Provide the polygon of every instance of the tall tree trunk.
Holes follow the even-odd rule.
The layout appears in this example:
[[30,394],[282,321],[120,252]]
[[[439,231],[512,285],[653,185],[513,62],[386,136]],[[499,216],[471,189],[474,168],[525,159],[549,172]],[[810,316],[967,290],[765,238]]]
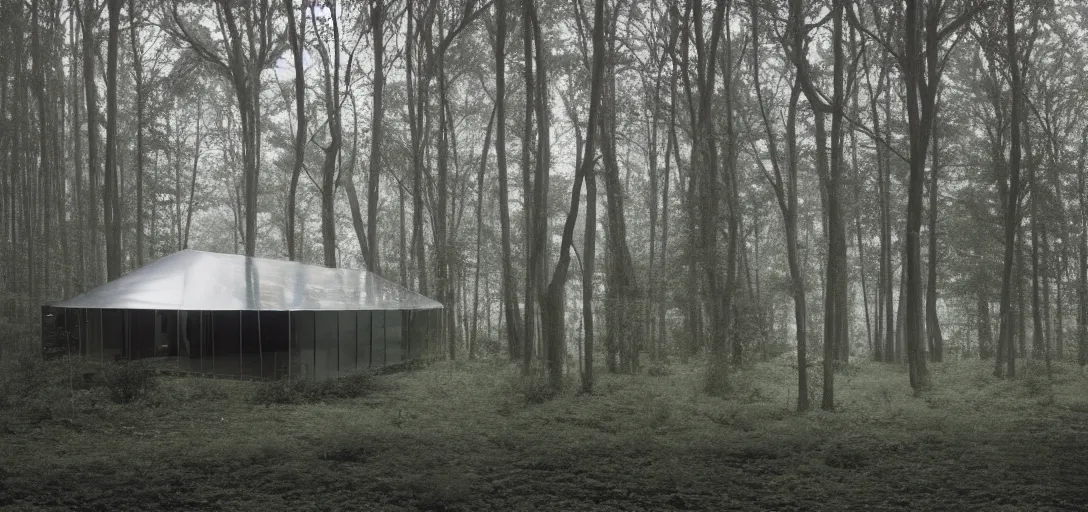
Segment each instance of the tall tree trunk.
[[371,29],[373,40],[373,64],[374,68],[372,105],[371,142],[368,183],[367,228],[367,235],[369,250],[367,261],[368,271],[381,273],[379,244],[377,231],[378,221],[378,209],[380,186],[380,175],[382,167],[382,147],[384,112],[383,102],[385,78],[383,64],[384,54],[385,0],[376,0],[371,3]]
[[749,6],[752,23],[752,69],[753,83],[766,136],[774,177],[766,176],[773,188],[783,220],[794,307],[798,379],[798,393],[797,410],[802,413],[810,408],[807,375],[807,359],[806,304],[804,280],[798,252],[797,233],[798,191],[797,187],[798,165],[797,136],[797,109],[801,93],[800,84],[795,79],[792,85],[786,124],[786,164],[787,178],[783,180],[778,152],[778,146],[770,115],[765,106],[759,70],[762,63],[759,57],[759,8],[752,2]]
[[934,113],[932,130],[932,166],[929,193],[929,218],[928,277],[926,291],[926,331],[928,339],[928,347],[932,361],[940,363],[943,359],[944,340],[937,312],[937,284],[938,250],[937,242],[938,194],[938,178],[940,170],[939,159],[939,125],[936,113]]
[[203,98],[197,97],[197,108],[196,131],[194,152],[189,190],[189,198],[184,229],[184,233],[182,243],[182,248],[187,249],[189,245],[189,237],[195,201],[195,192],[199,162],[201,155],[201,145],[202,141],[201,126],[203,111]]
[[986,287],[980,285],[976,291],[978,341],[979,345],[979,355],[981,359],[989,359],[994,353],[991,324],[989,296],[986,291]]
[[503,306],[509,357],[515,361],[523,350],[524,340],[522,336],[521,314],[519,310],[517,292],[514,282],[511,243],[506,141],[505,80],[505,49],[507,16],[506,11],[507,0],[496,0],[496,38],[494,55],[496,60],[496,133],[495,146],[498,177],[498,195],[501,238],[502,266],[502,284]]
[[473,295],[473,307],[471,333],[468,346],[470,360],[474,360],[476,356],[476,343],[478,336],[478,328],[479,298],[482,254],[483,218],[483,191],[485,187],[485,178],[487,166],[487,158],[491,141],[492,129],[494,125],[494,108],[486,129],[483,147],[481,151],[480,164],[477,182],[476,214],[477,220],[474,288]]
[[298,183],[302,172],[307,136],[307,118],[305,110],[305,70],[303,62],[303,46],[305,39],[305,25],[306,17],[304,12],[300,13],[298,27],[296,31],[295,13],[296,9],[294,0],[284,0],[284,8],[287,15],[288,38],[292,52],[295,75],[295,115],[296,121],[294,147],[294,157],[290,182],[287,208],[286,233],[288,257],[290,261],[299,261],[301,258],[298,250],[295,231]]
[[120,204],[117,162],[117,68],[121,0],[108,0],[109,24],[109,37],[107,43],[107,62],[106,77],[107,99],[107,130],[106,141],[104,203],[105,213],[107,268],[107,280],[113,281],[121,275]]
[[[999,333],[1000,349],[1005,351],[1007,362],[998,357],[995,375],[999,377],[1006,376],[1010,378],[1015,377],[1015,351],[1013,338],[1011,301],[1014,258],[1019,221],[1018,209],[1020,194],[1021,143],[1020,139],[1021,121],[1020,117],[1021,87],[1022,76],[1020,70],[1015,21],[1016,7],[1016,0],[1005,0],[1005,24],[1008,46],[1012,104],[1011,109],[1010,132],[1009,184],[1005,216],[1005,242],[1000,314],[1001,320]],[[1007,370],[1001,367],[1002,362],[1007,363]]]
[[78,262],[75,274],[75,290],[80,293],[84,292],[87,279],[87,227],[85,223],[89,220],[89,216],[85,214],[85,204],[83,188],[83,152],[81,132],[81,108],[79,89],[80,85],[77,81],[79,56],[77,23],[81,23],[78,13],[78,3],[73,2],[73,15],[70,19],[71,26],[69,41],[71,49],[69,74],[71,86],[71,126],[73,146],[72,167],[75,184],[74,209],[77,235],[75,240],[78,254]]
[[[322,168],[321,197],[322,239],[323,243],[324,263],[326,267],[333,268],[337,266],[335,218],[335,190],[337,185],[338,159],[342,144],[341,101],[340,103],[340,44],[338,20],[335,9],[329,9],[329,16],[332,26],[332,49],[326,48],[325,43],[319,38],[317,46],[324,72],[324,82],[325,104],[330,141],[328,146],[324,148],[325,157]],[[311,6],[311,22],[317,27],[315,10]]]
[[542,309],[542,317],[544,345],[549,351],[547,358],[550,382],[554,386],[559,386],[562,378],[562,366],[555,364],[562,357],[564,346],[565,323],[564,292],[570,260],[570,255],[580,199],[582,182],[593,167],[596,141],[594,127],[598,126],[599,105],[602,94],[604,76],[604,30],[603,11],[605,0],[596,0],[595,4],[594,25],[592,38],[594,51],[591,78],[590,102],[585,149],[580,167],[575,170],[574,183],[572,189],[570,208],[563,229],[559,255],[553,275],[548,285]]
[[95,76],[94,56],[97,52],[98,45],[94,32],[99,10],[95,4],[97,0],[85,0],[82,22],[83,72],[86,100],[88,135],[88,195],[90,203],[89,225],[91,252],[91,283],[97,284],[102,282],[103,247],[100,241],[98,224],[99,214],[97,197],[99,164],[98,156],[99,144],[99,122],[97,82]]
[[128,5],[131,26],[129,30],[134,72],[137,115],[136,113],[136,162],[135,166],[136,180],[136,252],[135,265],[141,268],[144,264],[145,251],[144,210],[144,124],[146,105],[146,94],[143,81],[143,60],[141,48],[138,42],[141,15],[137,8],[135,0],[129,0]]
[[[594,381],[594,366],[595,342],[593,305],[595,266],[596,261],[597,195],[595,172],[592,167],[592,163],[586,165],[586,160],[592,160],[596,156],[583,151],[577,164],[579,168],[585,168],[586,198],[586,212],[583,254],[582,277],[582,312],[584,331],[584,354],[582,366],[582,389],[584,393],[592,393]],[[579,133],[577,146],[585,151],[589,147],[584,144]],[[596,128],[588,126],[587,131],[591,132]],[[598,0],[599,4],[604,0]]]

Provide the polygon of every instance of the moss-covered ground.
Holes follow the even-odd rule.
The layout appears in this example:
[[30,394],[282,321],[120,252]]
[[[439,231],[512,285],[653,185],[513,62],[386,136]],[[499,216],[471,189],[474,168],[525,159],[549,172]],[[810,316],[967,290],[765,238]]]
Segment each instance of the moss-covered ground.
[[252,400],[259,383],[165,376],[152,394],[126,406],[113,404],[97,390],[76,391],[47,414],[31,418],[8,411],[0,421],[0,510],[228,510],[232,511],[323,510],[1088,510],[1088,375],[1073,364],[1055,364],[1053,384],[1038,365],[1023,369],[1017,381],[993,379],[989,363],[947,362],[933,366],[934,389],[916,398],[909,389],[904,368],[863,362],[837,375],[837,411],[795,414],[794,371],[784,362],[761,363],[731,374],[732,390],[724,399],[701,394],[701,368],[675,365],[659,376],[600,375],[594,395],[581,395],[572,388],[541,404],[526,400],[514,367],[492,363],[442,362],[423,369],[375,377],[373,391],[364,397],[293,405],[258,405]]

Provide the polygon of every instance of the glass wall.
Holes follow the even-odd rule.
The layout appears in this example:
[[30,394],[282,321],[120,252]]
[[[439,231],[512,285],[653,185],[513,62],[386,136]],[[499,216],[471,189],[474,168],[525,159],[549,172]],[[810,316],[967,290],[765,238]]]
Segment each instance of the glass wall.
[[261,377],[263,373],[264,361],[262,348],[263,340],[260,330],[259,315],[258,311],[240,311],[239,338],[240,362],[239,375],[250,377]]
[[385,364],[389,365],[397,364],[403,361],[403,349],[402,345],[403,337],[403,320],[402,322],[403,311],[387,311],[384,313],[385,321],[385,343],[386,353]]
[[68,308],[63,309],[65,331],[64,333],[66,345],[66,353],[70,355],[78,355],[80,352],[80,314],[81,310]]
[[187,311],[60,309],[50,318],[43,308],[43,327],[47,320],[57,325],[57,336],[66,336],[73,351],[92,361],[111,361],[119,359],[151,359],[159,366],[187,372],[260,378],[300,377],[320,380],[341,376],[359,369],[395,365],[408,360],[432,356],[441,310],[317,311]]
[[380,367],[386,364],[385,333],[385,316],[384,311],[373,311],[371,314],[371,367]]
[[408,341],[408,358],[417,359],[424,356],[425,339],[427,328],[427,316],[429,312],[425,310],[409,311],[405,313],[409,318]]
[[304,378],[314,378],[316,374],[315,369],[315,341],[314,337],[315,327],[315,315],[313,311],[295,311],[291,316],[294,344],[298,346],[299,357],[297,363],[299,370],[296,374]]
[[262,361],[262,376],[266,378],[279,378],[287,375],[290,356],[289,326],[288,313],[279,311],[265,311],[259,313],[259,333],[261,341]]
[[123,359],[122,353],[125,340],[125,316],[123,310],[107,309],[102,311],[102,359],[107,362],[116,361]]
[[85,356],[89,361],[102,361],[102,310],[98,309],[90,309],[85,310],[87,318],[86,327],[86,332],[87,346]]
[[336,377],[338,373],[338,338],[339,334],[338,323],[338,313],[334,311],[315,311],[314,339],[315,343],[315,370],[314,377],[319,380]]
[[341,374],[352,372],[357,368],[357,339],[356,335],[357,323],[357,314],[353,311],[340,311],[338,314],[338,326],[339,330],[338,343],[338,369]]
[[355,335],[356,337],[357,362],[357,368],[365,369],[371,366],[372,330],[371,326],[372,320],[372,313],[368,311],[357,311],[356,316],[357,322]]
[[[211,363],[210,336],[207,331],[208,316],[207,312],[199,311],[182,311],[181,315],[182,319],[182,349],[179,349],[179,369],[186,372],[203,373],[211,370]],[[205,357],[208,361],[205,367]]]
[[211,333],[212,373],[228,375],[237,375],[241,373],[241,349],[240,345],[241,323],[241,316],[239,311],[214,311],[210,313],[211,325]]
[[154,310],[131,310],[126,312],[128,323],[128,338],[125,345],[125,356],[130,359],[139,359],[155,357],[156,321],[156,314]]

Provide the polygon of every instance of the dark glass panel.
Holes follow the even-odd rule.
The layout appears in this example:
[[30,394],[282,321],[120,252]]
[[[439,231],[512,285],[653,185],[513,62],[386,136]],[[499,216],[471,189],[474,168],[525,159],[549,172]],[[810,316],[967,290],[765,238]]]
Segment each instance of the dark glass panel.
[[210,315],[212,319],[211,331],[213,338],[212,348],[213,362],[211,373],[222,375],[239,375],[241,366],[240,325],[241,316],[239,311],[213,311]]
[[304,378],[315,378],[315,312],[311,311],[297,311],[292,314],[292,324],[295,340],[299,347],[300,357],[298,363],[299,370],[299,375]]
[[260,330],[259,315],[258,311],[241,311],[240,333],[240,374],[249,377],[260,377],[263,373],[264,361],[262,332]]
[[385,311],[385,317],[386,355],[385,364],[388,365],[400,363],[403,359],[402,357],[403,351],[402,343],[403,339],[403,312],[398,310]]
[[102,311],[102,357],[104,361],[110,362],[124,359],[123,352],[123,348],[125,344],[126,331],[125,314],[124,310],[108,309]]
[[157,331],[156,314],[154,310],[134,310],[128,312],[128,339],[126,345],[126,354],[129,359],[143,359],[156,357],[156,343]]
[[259,313],[262,357],[263,362],[262,369],[262,376],[268,378],[278,378],[287,375],[289,359],[289,345],[288,312],[280,311],[263,311]]
[[385,343],[385,311],[373,311],[371,317],[371,332],[372,346],[371,357],[371,367],[382,367],[385,363],[386,352]]
[[356,369],[357,345],[356,328],[357,328],[355,311],[342,311],[338,313],[338,326],[339,330],[338,343],[338,368],[341,373],[351,372]]
[[360,311],[356,313],[357,321],[356,335],[357,345],[357,368],[368,368],[371,363],[371,321],[372,313],[368,311]]
[[316,311],[315,316],[315,378],[321,380],[338,376],[338,338],[339,334],[338,323],[338,314],[334,311]]

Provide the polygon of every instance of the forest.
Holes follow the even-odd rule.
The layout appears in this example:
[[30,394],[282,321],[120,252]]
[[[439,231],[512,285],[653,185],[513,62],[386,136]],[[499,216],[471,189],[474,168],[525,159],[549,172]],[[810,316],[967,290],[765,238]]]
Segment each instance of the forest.
[[[449,510],[844,510],[1073,510],[1088,503],[1088,190],[1088,46],[1088,7],[1073,0],[0,0],[0,377],[0,510],[330,509]],[[328,383],[231,381],[164,376],[125,364],[93,369],[78,358],[42,361],[42,306],[75,296],[185,248],[369,271],[443,304],[434,354],[407,370],[362,374]]]

